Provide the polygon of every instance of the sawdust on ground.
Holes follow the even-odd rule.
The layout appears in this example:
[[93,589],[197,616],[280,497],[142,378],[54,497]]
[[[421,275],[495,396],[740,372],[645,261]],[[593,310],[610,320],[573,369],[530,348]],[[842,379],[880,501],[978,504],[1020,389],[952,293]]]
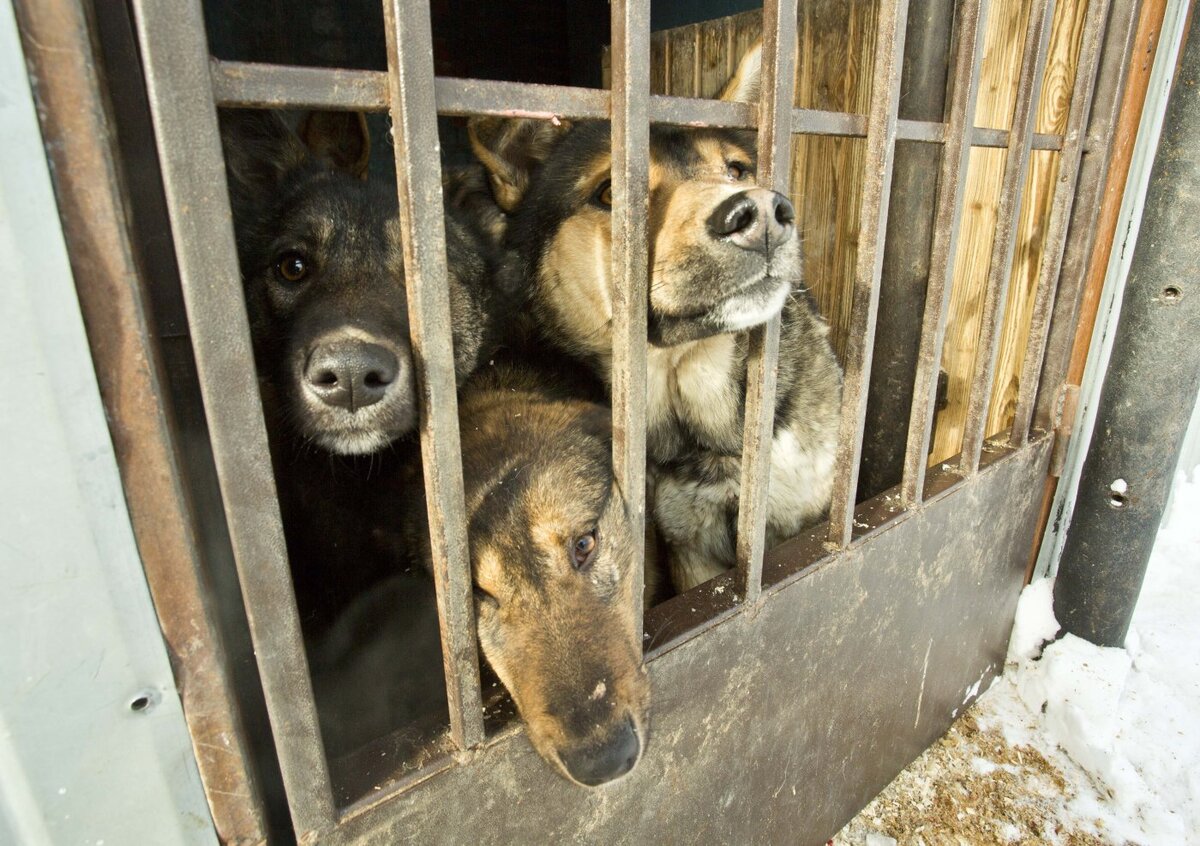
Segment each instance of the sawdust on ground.
[[875,846],[893,840],[901,846],[982,846],[986,844],[1012,844],[1016,846],[1107,846],[1107,842],[1090,831],[1079,830],[1060,821],[1062,807],[1073,798],[1073,790],[1064,777],[1038,750],[1028,746],[1009,746],[999,729],[980,729],[973,707],[955,722],[948,733],[900,775],[830,842],[835,846]]

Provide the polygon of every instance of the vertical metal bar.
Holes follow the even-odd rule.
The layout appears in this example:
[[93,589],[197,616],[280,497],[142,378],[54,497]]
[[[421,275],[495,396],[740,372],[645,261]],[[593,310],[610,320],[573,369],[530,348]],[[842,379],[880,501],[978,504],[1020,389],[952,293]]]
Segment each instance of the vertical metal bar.
[[[611,7],[611,182],[613,194],[612,235],[613,314],[612,389],[613,463],[636,548],[635,561],[641,561],[644,555],[646,441],[645,416],[647,373],[648,246],[646,222],[649,215],[649,114],[650,48],[648,0],[613,0]],[[637,638],[642,641],[643,569],[636,566],[634,600],[638,603]]]
[[1036,103],[1041,89],[1047,55],[1051,20],[1055,5],[1054,0],[1033,0],[1023,52],[1023,59],[997,211],[997,220],[982,311],[975,369],[971,383],[964,426],[960,463],[960,471],[969,475],[978,469],[982,447],[986,432],[987,412],[999,347],[1000,335],[1016,243],[1016,236],[1029,162]]
[[261,406],[238,265],[216,113],[210,82],[204,23],[199,0],[133,0],[169,214],[209,430],[234,555],[292,817],[301,840],[333,826],[334,806],[291,582]]
[[[779,316],[750,332],[747,355],[747,374],[739,504],[735,558],[737,570],[737,589],[747,603],[756,601],[761,591],[762,558],[764,553],[773,434],[781,320]],[[759,185],[785,194],[790,192],[791,119],[794,96],[797,0],[768,0],[763,7],[763,36],[757,148]]]
[[165,375],[146,312],[146,281],[133,240],[115,151],[114,120],[107,112],[85,8],[73,0],[20,0],[15,3],[27,60],[35,78],[38,111],[74,276],[139,553],[178,684],[193,749],[218,836],[228,842],[258,843],[266,840],[262,797],[256,780],[222,634],[218,627],[199,552],[191,503],[180,482],[176,437],[162,403]]
[[829,542],[843,548],[851,539],[870,374],[891,183],[908,4],[907,0],[885,0],[880,7],[869,113],[864,173],[856,265],[846,356],[842,410],[830,517]]
[[929,275],[908,432],[901,489],[902,501],[908,505],[920,503],[923,495],[930,440],[934,422],[937,382],[946,325],[971,146],[970,141],[975,115],[990,0],[966,0],[959,11],[958,44],[954,69],[952,98],[949,106],[930,257]]
[[449,706],[451,737],[461,749],[483,742],[484,733],[471,573],[467,538],[447,276],[439,143],[434,95],[431,24],[428,0],[384,0],[391,110],[408,306],[421,405],[420,435],[433,565]]
[[1108,0],[1090,0],[1080,51],[1063,149],[1060,155],[1058,174],[1032,313],[1026,350],[1018,385],[1018,397],[1009,441],[1016,447],[1024,444],[1028,436],[1049,329],[1049,324],[1062,264],[1067,233],[1074,205],[1076,185],[1092,101],[1100,48],[1109,6]]

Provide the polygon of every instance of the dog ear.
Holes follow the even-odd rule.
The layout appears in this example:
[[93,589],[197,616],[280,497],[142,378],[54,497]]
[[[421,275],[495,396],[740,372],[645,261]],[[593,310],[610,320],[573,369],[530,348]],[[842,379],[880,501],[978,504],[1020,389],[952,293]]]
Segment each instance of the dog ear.
[[266,196],[273,192],[287,173],[304,162],[308,154],[299,140],[279,115],[273,112],[240,110],[221,110],[219,115],[221,136],[227,171],[234,200],[242,203]]
[[300,124],[299,135],[304,144],[313,155],[327,160],[335,167],[363,180],[367,178],[370,155],[370,138],[365,116],[358,112],[314,111],[306,114]]
[[471,118],[468,124],[471,146],[481,163],[487,168],[495,200],[504,211],[511,212],[516,208],[528,187],[531,175],[546,157],[562,135],[570,128],[570,122],[527,119],[513,119],[490,117]]
[[742,58],[734,75],[725,85],[718,96],[719,100],[739,102],[757,102],[760,95],[762,44],[761,38]]

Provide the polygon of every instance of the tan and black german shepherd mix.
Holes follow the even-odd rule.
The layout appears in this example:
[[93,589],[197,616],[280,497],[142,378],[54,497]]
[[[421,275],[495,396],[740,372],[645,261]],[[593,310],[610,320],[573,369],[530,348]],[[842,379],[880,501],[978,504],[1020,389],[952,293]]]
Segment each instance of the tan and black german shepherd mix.
[[[647,739],[649,689],[635,623],[643,605],[634,594],[635,561],[630,527],[612,468],[611,410],[603,403],[603,390],[588,373],[536,365],[535,354],[510,353],[474,374],[461,391],[459,406],[465,495],[480,644],[489,663],[513,697],[537,751],[572,781],[593,787],[626,774],[637,763]],[[405,521],[411,550],[427,561],[428,537],[423,501],[413,497]]]
[[[656,126],[651,128],[650,217],[648,452],[654,486],[653,517],[670,550],[670,571],[677,590],[687,590],[733,565],[744,408],[747,331],[783,311],[768,511],[768,547],[824,517],[830,500],[840,398],[840,371],[827,339],[828,330],[802,288],[800,240],[791,203],[781,194],[754,186],[756,157],[753,133],[716,129],[698,130]],[[569,125],[522,119],[476,118],[471,125],[473,148],[490,173],[494,196],[508,214],[509,268],[529,289],[536,318],[547,341],[590,365],[604,379],[610,378],[612,313],[610,152],[608,123]],[[757,98],[760,48],[754,48],[721,95],[724,100],[752,100]]]

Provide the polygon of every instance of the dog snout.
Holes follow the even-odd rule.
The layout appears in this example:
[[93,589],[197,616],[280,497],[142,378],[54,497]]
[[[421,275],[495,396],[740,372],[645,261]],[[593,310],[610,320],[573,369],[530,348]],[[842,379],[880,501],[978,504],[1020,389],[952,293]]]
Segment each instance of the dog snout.
[[305,376],[309,389],[325,404],[353,412],[379,402],[402,375],[402,365],[395,354],[381,345],[358,340],[345,340],[322,344],[313,350],[306,365]]
[[632,721],[628,717],[599,739],[569,750],[560,750],[559,754],[564,766],[574,780],[588,786],[597,786],[613,780],[629,772],[637,762],[641,753],[641,740]]
[[708,218],[707,227],[712,237],[727,240],[744,249],[768,254],[789,239],[794,231],[795,211],[789,200],[780,193],[761,188],[756,188],[732,195],[721,202]]

